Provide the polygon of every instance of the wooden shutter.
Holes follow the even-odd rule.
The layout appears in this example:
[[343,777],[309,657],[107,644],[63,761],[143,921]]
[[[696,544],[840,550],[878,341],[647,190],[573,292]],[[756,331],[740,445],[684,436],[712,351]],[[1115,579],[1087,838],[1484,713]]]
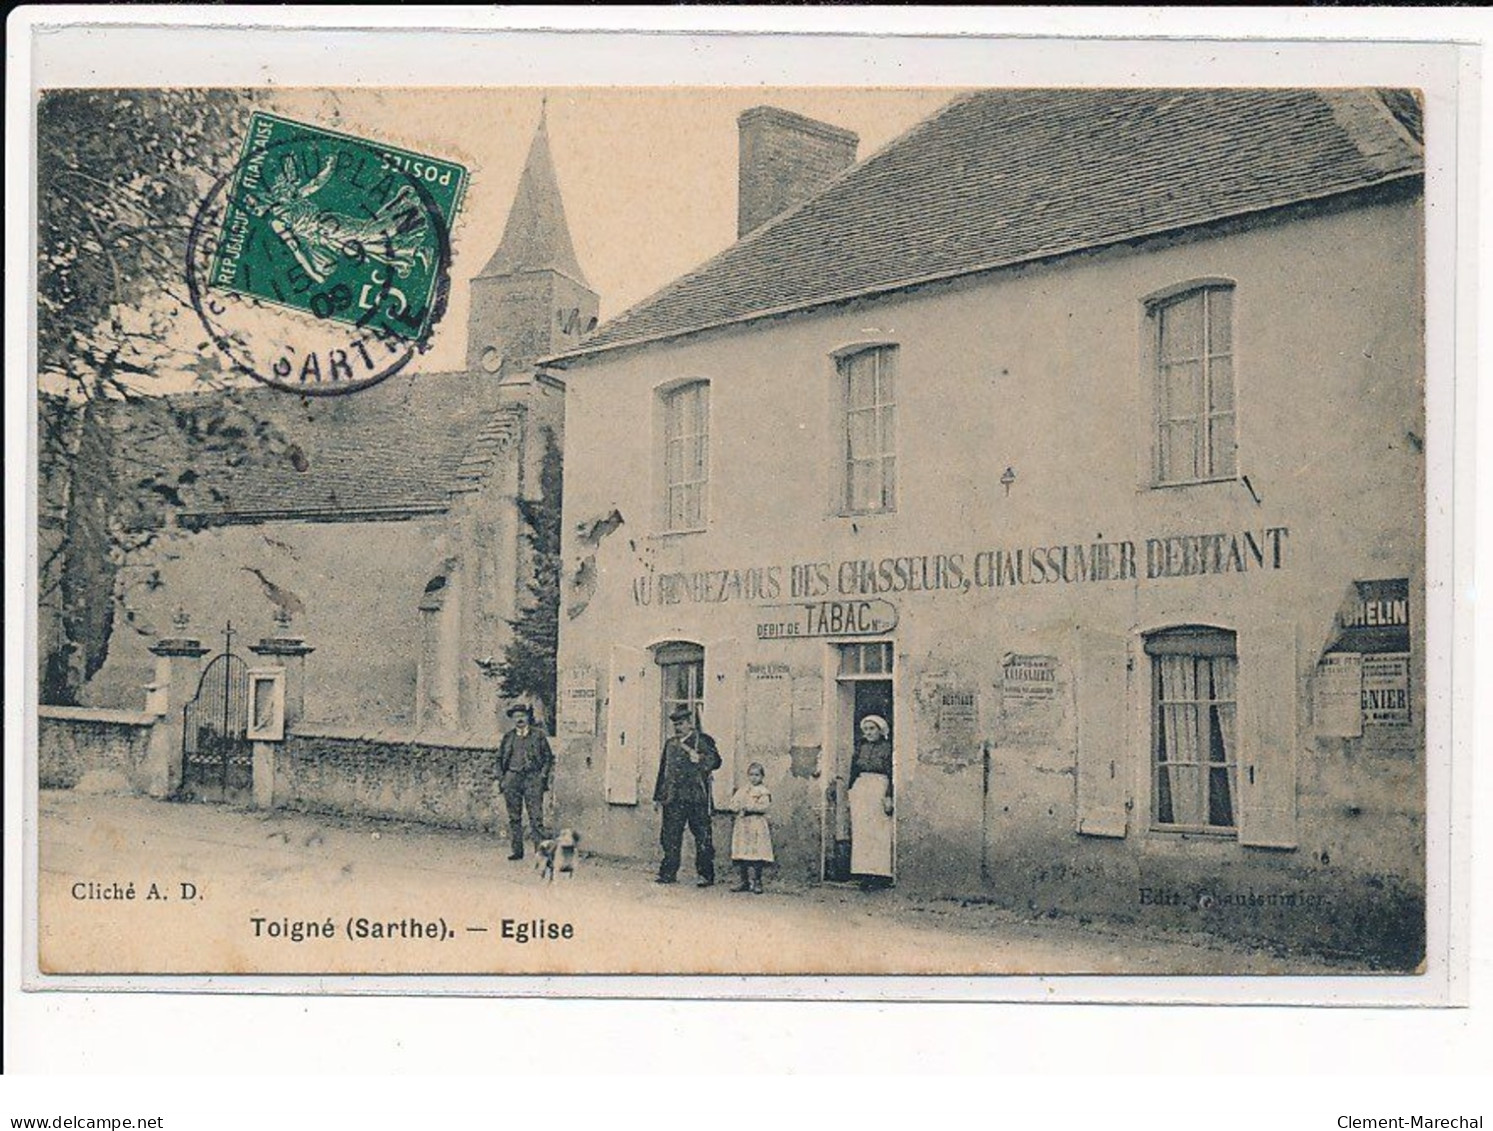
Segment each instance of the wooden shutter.
[[1239,794],[1237,817],[1241,844],[1278,848],[1296,848],[1296,772],[1298,672],[1295,625],[1276,621],[1241,631],[1238,636],[1238,686]]
[[1126,836],[1130,801],[1131,770],[1129,765],[1127,651],[1125,638],[1088,630],[1078,631],[1078,665],[1076,675],[1077,733],[1076,829],[1080,834],[1119,838]]
[[648,702],[653,682],[649,678],[652,661],[645,650],[616,645],[612,650],[608,679],[605,779],[605,795],[608,803],[634,805],[639,801],[639,777],[647,763],[647,752],[655,744],[649,739],[657,737],[657,727],[648,727]]
[[737,641],[733,638],[708,642],[705,649],[704,680],[703,729],[715,739],[723,764],[713,777],[713,795],[716,805],[723,807],[729,803],[735,780],[735,757],[740,738],[740,718],[743,699],[744,670],[741,649]]

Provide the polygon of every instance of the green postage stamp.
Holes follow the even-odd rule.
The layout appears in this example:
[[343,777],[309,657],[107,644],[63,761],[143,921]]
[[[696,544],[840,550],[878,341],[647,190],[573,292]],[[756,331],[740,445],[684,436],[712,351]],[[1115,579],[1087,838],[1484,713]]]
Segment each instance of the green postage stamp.
[[378,336],[417,342],[429,330],[449,254],[449,232],[467,185],[468,171],[459,164],[262,113],[255,114],[229,191],[209,278],[212,287],[326,319],[356,325]]

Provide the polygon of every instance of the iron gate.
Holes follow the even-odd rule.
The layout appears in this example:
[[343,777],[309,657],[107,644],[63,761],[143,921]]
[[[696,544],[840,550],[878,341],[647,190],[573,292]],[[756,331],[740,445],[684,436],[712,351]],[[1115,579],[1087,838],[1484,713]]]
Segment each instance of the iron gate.
[[184,706],[182,796],[202,800],[227,801],[251,793],[253,781],[252,742],[247,738],[248,718],[248,666],[241,657],[226,651],[209,662],[200,679],[195,698]]

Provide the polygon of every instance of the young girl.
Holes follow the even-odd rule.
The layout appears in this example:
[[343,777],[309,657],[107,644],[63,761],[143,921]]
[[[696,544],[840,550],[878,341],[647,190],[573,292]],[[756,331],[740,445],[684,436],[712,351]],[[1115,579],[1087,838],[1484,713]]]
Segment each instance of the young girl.
[[739,871],[740,879],[732,891],[762,894],[763,865],[774,861],[769,822],[767,816],[772,798],[764,783],[765,769],[761,764],[753,762],[747,769],[748,784],[738,789],[731,798],[730,807],[736,814],[731,843],[731,856]]

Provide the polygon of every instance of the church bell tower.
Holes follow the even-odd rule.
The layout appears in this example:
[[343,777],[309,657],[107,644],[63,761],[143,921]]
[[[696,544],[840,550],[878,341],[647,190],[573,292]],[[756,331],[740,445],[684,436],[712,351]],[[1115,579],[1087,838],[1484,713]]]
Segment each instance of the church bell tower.
[[549,143],[546,113],[542,110],[499,247],[471,284],[467,370],[479,374],[509,374],[541,357],[573,347],[596,323],[599,300],[587,283],[575,256]]

